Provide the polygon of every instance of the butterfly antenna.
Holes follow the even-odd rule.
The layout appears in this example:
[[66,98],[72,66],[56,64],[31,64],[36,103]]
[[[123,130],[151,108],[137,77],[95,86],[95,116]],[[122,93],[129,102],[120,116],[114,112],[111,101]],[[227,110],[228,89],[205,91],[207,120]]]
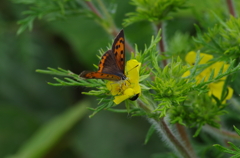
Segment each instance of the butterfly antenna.
[[139,66],[140,65],[137,65],[133,67],[133,68],[126,72],[127,73],[128,73],[132,70]]
[[[139,66],[140,65],[137,65],[133,67],[133,68],[126,72],[127,73]],[[128,84],[131,84],[129,80],[126,80],[130,83]]]

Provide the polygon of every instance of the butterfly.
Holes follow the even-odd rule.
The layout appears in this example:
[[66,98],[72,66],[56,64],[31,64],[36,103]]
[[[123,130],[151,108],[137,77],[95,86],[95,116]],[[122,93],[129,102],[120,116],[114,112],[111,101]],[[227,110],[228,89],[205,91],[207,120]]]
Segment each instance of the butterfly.
[[[102,79],[116,81],[126,80],[127,78],[125,74],[125,43],[124,32],[122,29],[116,37],[112,45],[112,49],[105,52],[102,56],[98,66],[98,71],[83,71],[80,75],[80,77],[87,79]],[[131,100],[135,100],[138,98],[139,94],[137,94],[131,98],[129,99]]]

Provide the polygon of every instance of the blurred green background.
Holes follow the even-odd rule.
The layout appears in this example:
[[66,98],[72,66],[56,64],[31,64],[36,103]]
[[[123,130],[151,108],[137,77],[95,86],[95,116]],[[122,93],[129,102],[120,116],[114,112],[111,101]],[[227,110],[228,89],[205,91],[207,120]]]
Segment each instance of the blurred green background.
[[[98,64],[98,59],[96,55],[101,48],[106,50],[106,46],[111,43],[114,38],[106,33],[103,29],[92,20],[81,16],[69,17],[65,19],[54,21],[36,20],[32,31],[27,31],[17,36],[16,33],[19,27],[16,22],[24,17],[21,13],[29,7],[6,0],[0,0],[0,7],[0,99],[0,157],[18,156],[30,152],[29,149],[35,152],[36,157],[55,158],[106,158],[110,157],[121,158],[143,158],[150,157],[154,158],[161,157],[161,153],[166,153],[171,152],[163,144],[155,133],[147,145],[144,145],[144,140],[149,127],[150,126],[145,118],[128,116],[127,114],[118,114],[106,111],[102,111],[90,119],[88,117],[92,111],[86,110],[86,106],[96,107],[97,103],[96,98],[85,96],[80,93],[83,91],[89,90],[82,87],[54,87],[47,84],[47,82],[54,82],[53,76],[36,73],[35,69],[45,69],[49,67],[55,68],[59,67],[70,70],[75,73],[79,74],[82,70],[94,70],[93,64]],[[192,8],[173,15],[174,18],[167,23],[167,36],[169,40],[174,36],[176,32],[186,33],[189,35],[195,35],[195,30],[192,24],[198,22],[192,14]],[[140,49],[144,49],[144,44],[149,44],[151,37],[154,33],[152,26],[146,22],[139,22],[124,29],[127,40],[133,45],[136,43]],[[134,11],[134,7],[130,5],[128,1],[116,1],[117,5],[117,10],[114,18],[118,29],[122,28],[122,23],[126,13]],[[193,7],[198,5],[198,10],[205,9],[209,2],[198,4],[193,0],[189,2]],[[122,104],[118,108],[125,108]],[[77,113],[76,110],[82,110],[82,112]],[[32,138],[37,138],[31,143]]]

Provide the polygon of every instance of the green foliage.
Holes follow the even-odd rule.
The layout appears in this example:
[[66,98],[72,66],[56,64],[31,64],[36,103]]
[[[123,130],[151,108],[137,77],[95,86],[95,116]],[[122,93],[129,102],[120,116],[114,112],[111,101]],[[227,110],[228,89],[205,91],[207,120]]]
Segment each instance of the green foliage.
[[[48,70],[36,70],[36,72],[48,74],[61,76],[65,76],[65,78],[61,78],[54,77],[54,81],[55,80],[58,82],[56,83],[48,83],[49,85],[56,86],[82,86],[94,88],[98,89],[96,90],[91,90],[88,92],[81,92],[84,94],[88,95],[92,95],[96,96],[100,98],[100,102],[102,105],[97,107],[96,109],[90,108],[89,109],[94,111],[92,115],[90,115],[90,117],[94,116],[97,112],[101,111],[101,110],[110,108],[114,106],[112,97],[111,95],[107,95],[109,94],[109,90],[106,87],[106,82],[105,82],[102,80],[86,80],[79,77],[79,75],[75,74],[68,70],[65,70],[60,68],[56,69],[52,68],[48,68]],[[107,98],[111,97],[110,98],[110,99]],[[102,99],[103,97],[104,99],[104,100]]]
[[[88,117],[92,117],[102,110],[107,110],[118,113],[126,113],[131,116],[143,116],[150,120],[154,120],[158,126],[152,125],[147,133],[145,144],[148,142],[154,131],[169,131],[169,133],[173,133],[173,138],[166,134],[167,139],[167,143],[172,144],[174,149],[181,150],[180,143],[173,142],[183,138],[176,138],[183,133],[174,126],[180,124],[190,128],[195,128],[196,130],[194,137],[198,136],[204,125],[209,125],[216,128],[220,127],[221,121],[220,116],[230,112],[226,110],[227,104],[222,102],[226,99],[228,92],[228,84],[232,74],[239,72],[240,68],[239,59],[240,54],[239,45],[240,22],[239,18],[232,17],[226,21],[215,15],[218,22],[213,28],[211,22],[204,22],[204,28],[210,27],[206,32],[200,27],[196,26],[197,36],[193,41],[190,37],[191,32],[186,33],[178,32],[172,35],[167,34],[167,25],[161,29],[141,51],[141,44],[135,44],[135,51],[131,50],[131,44],[127,43],[126,48],[129,52],[133,52],[131,58],[139,61],[142,65],[139,73],[140,81],[141,93],[136,101],[124,100],[126,109],[117,109],[110,91],[106,87],[106,81],[97,79],[91,80],[86,80],[79,77],[79,75],[67,70],[59,68],[49,68],[46,70],[37,70],[37,72],[53,75],[59,77],[54,77],[55,83],[47,83],[53,86],[72,86],[76,87],[81,86],[91,88],[82,94],[98,97],[98,104],[96,108],[87,107],[94,112]],[[19,26],[18,34],[22,33],[27,28],[31,30],[33,26],[33,22],[37,19],[53,20],[66,19],[71,16],[82,16],[90,18],[103,27],[106,32],[115,36],[117,29],[113,17],[115,14],[116,3],[113,7],[106,7],[103,1],[99,0],[94,2],[86,1],[64,0],[45,1],[25,0],[14,0],[14,2],[28,5],[30,8],[22,13],[26,17],[18,22]],[[132,0],[131,4],[136,7],[135,11],[127,14],[128,18],[123,19],[125,26],[141,21],[148,21],[152,25],[156,25],[158,29],[160,23],[170,19],[174,12],[178,13],[185,8],[187,0]],[[32,151],[32,154],[41,152],[45,154],[47,150],[46,148],[51,148],[56,139],[60,137],[76,122],[78,113],[76,108],[73,119],[69,114],[55,122],[54,128],[62,122],[65,128],[59,129],[59,133],[45,144],[41,142],[34,147],[43,145],[44,149],[40,147],[38,151],[31,149],[31,143],[27,144],[26,149],[22,149],[17,156],[27,153],[26,151]],[[220,61],[224,61],[230,65],[226,71],[221,67],[217,75],[214,69],[209,71],[209,78],[203,77],[201,81],[196,81],[198,75],[215,63]],[[225,82],[221,98],[209,94],[210,89],[209,85],[221,81]],[[193,66],[186,65],[182,60],[188,51],[194,50],[198,51],[196,59]],[[221,151],[232,154],[238,158],[240,149],[231,143],[229,143],[234,150],[232,150],[216,145]],[[215,57],[208,63],[200,65],[200,52],[211,54]],[[170,128],[166,122],[165,127],[159,121],[163,120],[166,115],[170,124],[175,124]],[[145,42],[144,33],[139,34],[134,34],[135,38]],[[166,47],[165,52],[160,52],[158,47],[162,48],[160,40],[164,40],[163,42]],[[196,19],[204,18],[201,11]],[[48,135],[44,132],[35,139]],[[186,72],[190,72],[188,77],[183,77]],[[179,24],[172,28],[178,30]],[[94,37],[102,38],[94,33]],[[174,135],[175,129],[178,132],[176,136]],[[54,129],[50,127],[50,133]],[[203,25],[201,20],[199,26]],[[119,22],[121,18],[116,18]],[[65,122],[70,124],[68,127]],[[167,37],[162,38],[165,34]],[[167,66],[164,62],[168,62]],[[195,49],[193,44],[196,44]],[[240,132],[235,128],[238,133]]]
[[[169,39],[168,42],[168,49],[166,51],[166,55],[170,55],[168,56],[173,57],[175,58],[179,56],[182,58],[180,59],[184,59],[187,52],[191,51],[193,43],[193,42],[189,35],[185,33],[183,33],[179,31],[177,31],[174,35],[174,36]],[[180,41],[182,42],[179,42]]]
[[142,68],[140,70],[140,74],[146,76],[144,75],[148,75],[149,76],[151,71],[151,67],[156,66],[154,67],[158,67],[158,61],[159,61],[163,60],[161,59],[159,54],[156,48],[157,44],[160,40],[161,39],[160,36],[161,31],[160,29],[158,33],[155,38],[153,35],[149,46],[147,48],[146,44],[145,47],[143,51],[139,51],[137,45],[135,45],[135,56],[136,60],[137,60],[142,63]]
[[194,135],[195,138],[198,135],[201,130],[203,126],[207,124],[217,128],[221,126],[216,122],[219,121],[219,116],[226,114],[226,112],[223,108],[223,105],[219,105],[217,104],[206,94],[197,95],[195,91],[195,95],[194,93],[188,96],[188,99],[180,106],[173,107],[170,111],[171,123],[179,123],[188,127],[193,128],[191,127],[196,127],[197,129]]
[[[206,80],[202,79],[200,83],[196,83],[193,79],[207,67],[205,66],[203,67],[198,65],[199,61],[201,60],[199,54],[198,54],[196,59],[195,64],[190,70],[191,74],[190,73],[189,79],[187,83],[189,84],[188,89],[185,83],[183,88],[177,88],[180,90],[186,90],[185,94],[185,99],[181,103],[183,104],[171,108],[170,113],[171,123],[179,123],[186,126],[191,127],[197,127],[197,131],[195,132],[194,137],[198,135],[203,125],[209,124],[214,127],[219,128],[219,124],[215,121],[219,120],[219,116],[223,115],[227,112],[223,108],[227,105],[222,103],[219,99],[214,96],[210,97],[207,93],[205,93],[209,91],[208,84],[214,83],[218,81],[225,76],[227,76],[240,70],[239,65],[235,67],[232,65],[236,62],[232,61],[228,69],[223,73],[223,65],[219,73],[215,77],[213,76],[215,69],[211,70],[210,77]],[[176,90],[173,91],[176,92]],[[223,100],[226,98],[222,99]],[[170,104],[173,105],[175,104]]]
[[201,82],[195,86],[194,85],[194,89],[196,89],[196,90],[200,88],[204,87],[209,84],[212,83],[213,83],[220,80],[220,79],[229,75],[235,73],[240,70],[240,64],[238,64],[238,65],[234,67],[235,63],[234,59],[233,61],[231,61],[230,65],[226,71],[224,73],[223,70],[223,65],[221,68],[218,74],[214,77],[213,77],[215,69],[214,71],[214,68],[211,72],[210,76],[207,81],[203,81],[203,79]]
[[75,74],[69,70],[65,70],[61,68],[56,69],[52,68],[48,68],[48,70],[36,70],[36,72],[47,74],[55,75],[60,76],[65,76],[64,80],[56,77],[53,78],[58,82],[56,83],[47,83],[54,86],[77,86],[94,87],[102,87],[104,84],[105,83],[101,80],[96,80],[98,81],[92,80],[84,80],[79,78],[79,75]]
[[230,17],[230,19],[225,22],[216,16],[217,20],[220,22],[213,27],[208,29],[207,33],[202,33],[200,29],[196,26],[198,33],[197,38],[196,36],[195,40],[197,44],[197,47],[201,49],[201,52],[206,53],[212,54],[216,55],[215,61],[219,60],[223,60],[228,61],[231,59],[235,59],[239,57],[240,53],[239,43],[240,41],[239,37],[240,27],[240,19],[238,18]]
[[[218,144],[212,145],[222,152],[227,153],[232,155],[234,155],[229,158],[236,158],[240,157],[240,148],[233,144],[234,143],[228,142],[229,146],[230,144],[231,149],[224,147]],[[234,126],[234,128],[237,134],[240,136],[240,130]]]
[[154,99],[158,104],[157,109],[156,107],[155,111],[161,111],[160,116],[161,117],[165,116],[167,112],[167,110],[174,106],[181,105],[179,104],[185,100],[193,85],[193,83],[187,83],[186,79],[181,77],[188,69],[187,67],[183,65],[180,59],[178,58],[179,59],[175,62],[172,61],[169,65],[165,66],[163,70],[162,70],[158,67],[154,67],[157,68],[156,71],[153,71],[154,79],[152,82],[149,82],[149,86],[154,90],[154,93],[152,94]]
[[94,15],[89,12],[84,11],[86,10],[79,9],[80,5],[76,1],[72,0],[68,0],[64,1],[62,0],[46,1],[42,1],[16,0],[12,0],[16,3],[20,3],[30,5],[29,10],[22,12],[23,15],[27,17],[17,22],[21,26],[18,30],[17,34],[20,34],[27,29],[32,30],[34,20],[44,18],[49,21],[66,18],[69,16],[86,15],[90,14]]
[[147,144],[150,138],[155,131],[155,128],[153,124],[149,129],[146,136],[144,143],[145,144]]
[[127,26],[131,24],[136,22],[145,20],[156,23],[159,23],[164,20],[170,19],[169,13],[174,12],[178,9],[182,9],[185,8],[185,4],[186,0],[132,0],[131,3],[132,5],[136,6],[136,10],[135,12],[127,13],[128,18],[124,20],[124,25]]
[[[27,29],[32,30],[34,20],[43,18],[48,21],[58,20],[61,19],[65,19],[69,17],[78,16],[83,16],[89,18],[93,20],[98,24],[102,26],[103,28],[109,32],[113,31],[112,27],[114,27],[114,22],[111,14],[115,13],[113,7],[110,14],[107,10],[107,9],[101,1],[97,1],[98,5],[102,12],[102,14],[95,12],[90,11],[87,7],[88,5],[92,5],[92,4],[85,0],[86,1],[80,1],[80,2],[73,0],[65,0],[43,1],[39,1],[19,0],[12,0],[16,3],[26,4],[29,5],[29,10],[22,12],[23,15],[26,16],[24,19],[17,21],[20,26],[20,27],[17,32],[18,36],[20,34]],[[94,6],[90,6],[93,7],[94,9]]]
[[[214,68],[211,72],[211,76],[206,80],[202,80],[199,84],[195,81],[195,77],[210,65],[199,65],[199,61],[201,60],[199,53],[196,58],[195,65],[191,67],[186,66],[179,57],[176,62],[174,60],[162,69],[159,64],[159,61],[163,60],[157,51],[156,46],[160,39],[160,30],[156,37],[152,37],[150,45],[145,47],[144,51],[139,51],[137,44],[135,48],[136,55],[131,57],[136,58],[143,65],[140,71],[140,77],[141,87],[143,92],[140,98],[151,110],[145,112],[139,108],[135,108],[134,103],[128,103],[127,110],[132,116],[137,116],[146,115],[149,117],[157,117],[155,116],[163,117],[170,113],[171,123],[179,123],[191,127],[197,127],[198,129],[195,134],[196,137],[199,133],[203,125],[208,124],[215,127],[220,127],[216,122],[219,118],[219,116],[225,114],[226,110],[222,110],[225,105],[222,104],[215,98],[219,102],[212,102],[212,98],[207,95],[208,89],[208,84],[213,83],[228,75],[240,70],[240,65],[234,67],[234,61],[231,62],[229,68],[223,73],[223,66],[214,78]],[[95,114],[104,109],[111,109],[114,105],[113,100],[113,96],[109,95],[109,90],[105,87],[106,82],[99,80],[86,80],[82,79],[77,75],[68,70],[48,68],[50,70],[37,70],[37,72],[61,76],[67,76],[64,79],[54,78],[58,83],[49,83],[50,85],[57,86],[82,86],[94,88],[97,90],[91,90],[88,92],[83,92],[83,94],[97,96],[99,99],[99,105],[96,109],[89,108],[95,112],[89,117],[93,117]],[[192,72],[187,78],[181,76],[188,71]],[[155,102],[150,104],[148,103],[152,102],[145,98],[152,98]],[[143,91],[151,89],[151,93]],[[116,108],[114,111],[119,112]],[[196,98],[194,99],[187,99],[189,98]],[[150,80],[151,77],[154,80]]]

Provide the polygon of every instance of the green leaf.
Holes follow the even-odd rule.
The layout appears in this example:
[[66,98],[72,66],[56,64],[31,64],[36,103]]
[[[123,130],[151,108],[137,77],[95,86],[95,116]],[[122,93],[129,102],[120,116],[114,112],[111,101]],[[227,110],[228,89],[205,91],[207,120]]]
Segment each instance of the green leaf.
[[148,142],[153,133],[154,133],[155,129],[154,125],[151,125],[147,133],[144,143],[146,145]]
[[164,20],[170,19],[169,13],[174,12],[179,9],[184,9],[186,0],[142,0],[131,0],[131,4],[135,6],[136,6],[136,8],[135,12],[131,12],[126,14],[128,17],[129,18],[125,19],[123,25],[126,26],[127,26],[133,23],[145,20],[150,21],[148,22],[158,23]]
[[145,75],[141,75],[139,81],[139,82],[143,81],[149,77],[151,75],[149,74]]
[[235,131],[236,131],[239,136],[240,136],[240,130],[237,128],[235,127],[237,126],[233,126]]
[[44,157],[57,142],[80,120],[85,116],[87,110],[86,108],[90,103],[86,101],[81,101],[71,108],[64,113],[56,117],[50,121],[41,128],[33,135],[31,139],[26,142],[15,155],[14,155],[9,158],[40,158]]
[[239,158],[240,157],[240,153],[237,153],[236,155],[229,157],[232,158]]
[[239,148],[232,143],[230,142],[227,143],[233,148],[231,149],[235,149],[234,150],[239,152],[240,150]]
[[227,153],[232,154],[236,153],[235,152],[231,150],[221,146],[222,145],[216,144],[214,145],[212,145],[221,151]]
[[[230,154],[234,155],[230,157],[233,158],[239,158],[240,156],[240,151],[239,147],[238,147],[232,143],[230,142],[227,143],[231,146],[232,149],[229,149],[225,147],[222,147],[222,146],[218,144],[212,145],[221,151],[229,154]],[[240,135],[240,130],[238,129],[234,126],[235,131],[239,134],[237,135]]]

